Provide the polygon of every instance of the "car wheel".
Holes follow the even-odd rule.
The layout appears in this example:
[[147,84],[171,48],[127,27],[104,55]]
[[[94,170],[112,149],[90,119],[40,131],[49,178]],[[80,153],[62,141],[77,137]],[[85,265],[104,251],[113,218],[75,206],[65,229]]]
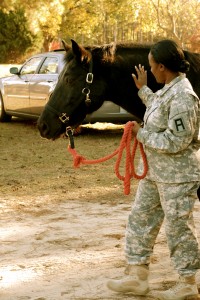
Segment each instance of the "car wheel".
[[7,122],[11,121],[12,116],[6,114],[4,109],[3,98],[2,100],[2,96],[0,93],[0,122]]

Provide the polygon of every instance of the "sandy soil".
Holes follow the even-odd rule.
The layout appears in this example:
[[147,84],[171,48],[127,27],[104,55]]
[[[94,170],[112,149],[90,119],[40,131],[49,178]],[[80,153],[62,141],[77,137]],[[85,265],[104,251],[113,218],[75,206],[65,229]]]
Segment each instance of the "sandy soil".
[[[1,176],[0,180],[1,232],[0,236],[1,242],[0,254],[1,260],[0,277],[0,300],[93,300],[152,299],[152,297],[137,297],[114,294],[106,288],[106,283],[109,278],[117,278],[123,275],[125,265],[124,252],[124,236],[127,217],[131,207],[137,185],[137,181],[133,179],[130,196],[123,195],[123,184],[116,177],[114,171],[114,160],[98,165],[84,166],[79,169],[74,169],[72,165],[72,158],[66,149],[68,141],[62,140],[52,142],[41,139],[34,122],[26,122],[15,119],[12,123],[0,124],[0,146],[1,150],[0,165]],[[77,151],[89,158],[98,158],[113,152],[118,146],[123,131],[118,128],[110,130],[84,129],[82,134],[74,139]],[[178,276],[171,266],[163,228],[159,234],[152,259],[150,283],[153,292],[172,286]],[[198,236],[200,237],[199,201],[197,202],[194,213]],[[200,276],[198,272],[197,278],[200,285]]]

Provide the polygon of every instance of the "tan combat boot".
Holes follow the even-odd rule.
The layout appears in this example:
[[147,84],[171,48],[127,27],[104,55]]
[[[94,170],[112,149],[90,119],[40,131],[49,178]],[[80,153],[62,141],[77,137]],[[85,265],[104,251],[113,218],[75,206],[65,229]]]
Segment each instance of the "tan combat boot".
[[179,282],[173,287],[168,290],[161,292],[156,292],[155,297],[156,295],[157,299],[164,300],[181,300],[190,299],[197,300],[198,295],[198,291],[196,282],[195,281],[195,276],[186,277],[182,277],[182,275],[179,279]]
[[125,270],[125,274],[128,274],[123,279],[119,280],[112,280],[108,281],[107,286],[110,290],[117,292],[126,293],[131,293],[134,295],[145,295],[147,294],[149,290],[149,286],[148,281],[149,270],[148,266],[144,265],[129,265],[127,269]]

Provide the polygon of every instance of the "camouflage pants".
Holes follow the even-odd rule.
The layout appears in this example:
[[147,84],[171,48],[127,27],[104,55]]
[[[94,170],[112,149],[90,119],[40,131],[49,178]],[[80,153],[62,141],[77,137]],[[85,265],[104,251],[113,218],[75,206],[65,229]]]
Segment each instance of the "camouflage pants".
[[140,180],[133,207],[128,219],[126,234],[126,245],[125,249],[128,263],[133,265],[146,264],[150,264],[150,257],[153,251],[154,244],[159,231],[165,216],[165,230],[171,259],[175,269],[178,271],[179,275],[186,276],[194,275],[199,268],[200,270],[200,253],[195,233],[193,218],[193,209],[195,201],[197,198],[197,189],[199,185],[199,182],[195,182],[174,184],[159,183],[146,179]]

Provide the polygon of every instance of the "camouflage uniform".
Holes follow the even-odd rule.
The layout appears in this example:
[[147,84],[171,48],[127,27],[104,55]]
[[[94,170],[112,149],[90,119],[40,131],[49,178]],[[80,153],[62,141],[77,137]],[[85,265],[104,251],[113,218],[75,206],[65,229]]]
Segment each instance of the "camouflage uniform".
[[198,161],[196,153],[199,147],[198,142],[198,136],[200,121],[200,103],[189,82],[185,75],[181,75],[167,84],[160,90],[154,93],[145,85],[139,90],[139,95],[147,107],[144,119],[144,128],[140,128],[137,135],[137,139],[143,144],[146,154],[149,168],[148,173],[145,179],[140,180],[134,204],[128,220],[126,236],[126,252],[128,263],[134,265],[145,264],[149,264],[151,255],[153,251],[154,244],[165,215],[165,227],[168,244],[172,261],[180,276],[187,276],[194,275],[200,267],[200,254],[194,228],[193,217],[193,211],[194,203],[197,198],[196,192],[200,182],[200,161]]

